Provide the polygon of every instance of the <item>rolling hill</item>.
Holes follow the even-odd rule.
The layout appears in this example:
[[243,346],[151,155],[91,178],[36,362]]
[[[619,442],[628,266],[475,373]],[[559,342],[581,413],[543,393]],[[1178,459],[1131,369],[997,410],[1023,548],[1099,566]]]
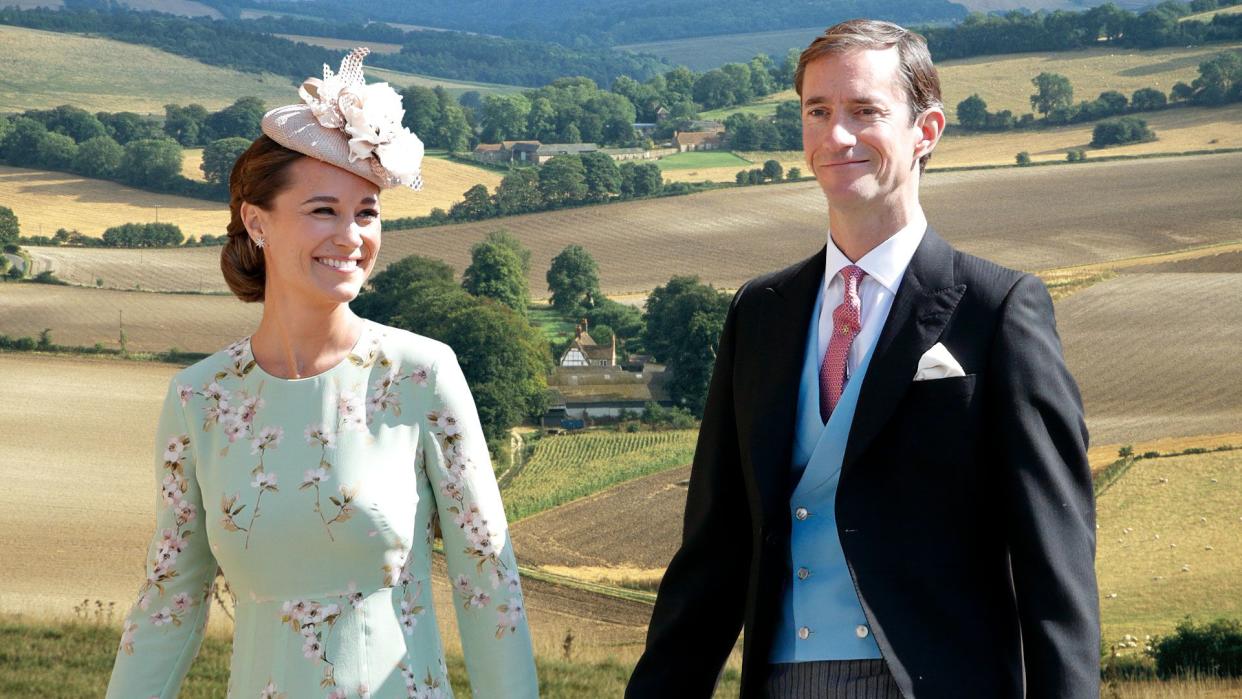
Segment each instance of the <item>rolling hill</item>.
[[102,38],[0,25],[0,61],[6,68],[0,72],[0,111],[16,112],[68,104],[92,111],[126,111],[163,115],[163,104],[187,104],[196,102],[213,111],[229,105],[241,96],[253,95],[274,106],[297,98],[296,86],[290,80],[271,74],[253,74],[211,66],[152,48]]

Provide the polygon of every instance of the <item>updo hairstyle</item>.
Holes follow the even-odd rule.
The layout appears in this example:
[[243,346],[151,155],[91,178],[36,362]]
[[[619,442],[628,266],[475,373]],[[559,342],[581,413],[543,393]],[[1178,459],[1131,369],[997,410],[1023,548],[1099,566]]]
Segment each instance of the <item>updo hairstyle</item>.
[[265,210],[270,210],[274,200],[289,184],[289,167],[305,155],[281,145],[266,135],[261,135],[237,160],[231,172],[229,183],[231,218],[227,228],[228,239],[221,253],[221,269],[225,280],[231,291],[243,302],[262,302],[264,298],[266,275],[263,251],[254,244],[241,218],[241,204],[246,202]]

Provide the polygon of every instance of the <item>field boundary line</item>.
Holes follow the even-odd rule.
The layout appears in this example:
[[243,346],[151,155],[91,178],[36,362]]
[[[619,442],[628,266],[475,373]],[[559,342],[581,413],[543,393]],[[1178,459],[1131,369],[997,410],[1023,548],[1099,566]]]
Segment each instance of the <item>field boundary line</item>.
[[[598,583],[593,583],[544,571],[536,567],[527,566],[519,563],[517,567],[521,576],[547,583],[580,590],[626,601],[636,602],[650,605],[654,605],[656,597],[655,593],[646,592]],[[438,543],[433,546],[433,554],[444,558],[444,549],[442,543]]]
[[1234,252],[1242,252],[1242,240],[1228,242],[1216,243],[1145,255],[1122,258],[1114,260],[1046,269],[1035,272],[1039,276],[1091,271],[1111,271],[1167,262],[1202,258],[1210,255]]

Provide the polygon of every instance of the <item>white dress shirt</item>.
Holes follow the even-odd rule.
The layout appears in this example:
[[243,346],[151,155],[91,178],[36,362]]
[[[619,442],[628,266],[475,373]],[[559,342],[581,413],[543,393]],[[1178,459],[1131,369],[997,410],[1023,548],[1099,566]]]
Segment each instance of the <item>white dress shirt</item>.
[[828,235],[825,278],[824,299],[818,321],[818,356],[821,364],[834,330],[833,323],[833,311],[844,301],[845,285],[839,271],[852,264],[856,265],[867,273],[859,285],[861,308],[861,327],[852,344],[847,361],[847,377],[853,374],[863,359],[876,342],[884,326],[905,272],[926,231],[927,225],[925,219],[907,225],[857,261],[852,263]]

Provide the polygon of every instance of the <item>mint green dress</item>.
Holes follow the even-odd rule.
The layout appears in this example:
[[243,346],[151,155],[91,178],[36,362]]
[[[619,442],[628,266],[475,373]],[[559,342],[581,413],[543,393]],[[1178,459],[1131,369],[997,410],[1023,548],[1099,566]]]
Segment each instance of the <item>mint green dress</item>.
[[218,566],[237,599],[229,696],[237,698],[452,697],[430,594],[433,532],[441,530],[458,623],[473,697],[537,697],[537,683],[522,593],[501,502],[473,399],[451,348],[412,333],[366,321],[355,348],[340,364],[314,377],[291,380],[270,376],[253,360],[248,337],[178,373],[170,383],[158,429],[155,463],[157,524],[145,561],[146,580],[126,620],[107,695],[108,699],[174,698],[201,642]]

